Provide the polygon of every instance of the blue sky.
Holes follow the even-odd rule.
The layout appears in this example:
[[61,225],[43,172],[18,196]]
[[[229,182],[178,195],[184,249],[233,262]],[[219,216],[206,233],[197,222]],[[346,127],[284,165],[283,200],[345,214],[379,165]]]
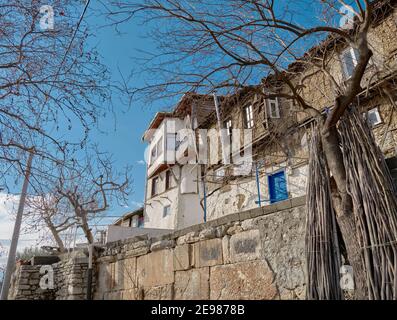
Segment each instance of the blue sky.
[[[161,108],[151,107],[135,102],[129,110],[125,105],[115,103],[113,115],[109,113],[107,117],[100,119],[99,125],[100,131],[96,130],[91,131],[93,141],[98,143],[101,149],[112,154],[117,168],[122,168],[126,165],[132,166],[133,190],[128,200],[128,207],[113,205],[106,215],[119,216],[135,208],[143,202],[145,181],[145,165],[143,164],[145,145],[141,140],[141,136],[154,115]],[[86,20],[95,32],[95,37],[91,38],[89,44],[96,47],[102,57],[102,63],[106,64],[115,81],[119,79],[119,69],[127,76],[137,66],[133,58],[139,54],[137,50],[144,50],[149,51],[155,47],[150,38],[145,37],[147,29],[133,20],[125,23],[120,27],[121,35],[116,33],[113,28],[98,28],[106,24],[103,17],[99,18],[92,14],[98,5],[98,1],[91,1]],[[132,86],[140,86],[143,81],[143,75],[138,75],[132,81]],[[307,12],[301,16],[302,22],[309,17],[310,11],[307,7]],[[112,217],[101,221],[104,224],[109,223],[116,218]],[[295,10],[301,15],[301,2]],[[8,238],[8,235],[0,234],[0,239]]]
[[[128,165],[132,167],[131,175],[133,179],[132,192],[128,199],[128,207],[113,204],[106,215],[113,216],[119,216],[142,205],[144,196],[145,176],[146,167],[142,162],[144,158],[144,151],[146,146],[141,140],[142,134],[157,110],[135,102],[130,108],[118,102],[116,97],[112,115],[110,112],[106,117],[99,120],[98,129],[91,130],[91,139],[98,144],[101,150],[113,154],[116,169],[121,169]],[[104,18],[99,18],[93,14],[98,1],[92,1],[86,19],[95,31],[95,36],[90,39],[88,46],[95,46],[102,57],[101,62],[107,66],[114,80],[119,80],[119,69],[127,76],[135,68],[133,58],[137,53],[136,49],[151,49],[150,39],[144,37],[147,30],[135,24],[135,20],[124,24],[120,29],[124,34],[118,35],[113,28],[98,28],[106,24]],[[12,233],[13,223],[10,213],[12,204],[15,208],[15,199],[9,203],[5,203],[6,195],[0,193],[0,201],[2,201],[0,208],[0,241],[4,244],[6,240],[10,238]],[[110,217],[96,221],[101,224],[109,224],[117,218]],[[23,246],[24,242],[31,243],[31,236],[22,236],[20,245]],[[131,85],[138,86],[142,82],[142,78],[133,78]],[[22,180],[12,191],[18,194],[21,187]]]
[[[146,106],[139,103],[135,103],[129,108],[116,101],[113,115],[109,113],[107,117],[99,120],[99,128],[102,132],[95,130],[92,133],[92,139],[97,142],[102,150],[112,153],[115,161],[116,167],[121,168],[127,165],[132,166],[133,189],[128,201],[129,209],[115,204],[107,215],[120,215],[132,209],[136,208],[138,204],[143,202],[144,195],[145,175],[146,166],[142,162],[144,158],[144,151],[146,146],[141,140],[142,134],[147,127],[150,121],[156,112],[156,108]],[[97,28],[95,38],[90,39],[90,45],[96,46],[102,58],[102,63],[108,66],[108,68],[114,80],[120,80],[119,69],[123,72],[124,76],[128,76],[131,70],[135,68],[133,56],[138,55],[137,50],[142,49],[148,50],[153,46],[149,39],[145,37],[146,30],[134,21],[122,25],[119,29],[123,34],[117,34],[113,27]],[[92,25],[99,26],[106,24],[105,19],[89,15],[86,20]],[[143,79],[135,76],[130,84],[133,86],[139,86]],[[94,8],[97,3],[95,1],[91,4]]]
[[[99,145],[101,150],[113,154],[116,168],[121,169],[127,165],[132,166],[131,174],[133,179],[132,192],[128,200],[128,207],[113,204],[106,215],[113,216],[119,216],[142,205],[144,196],[145,176],[144,151],[146,146],[141,140],[143,132],[156,112],[156,108],[135,103],[129,108],[115,100],[114,109],[114,114],[109,113],[106,117],[99,120],[98,130],[94,129],[91,132],[91,139]],[[118,35],[112,27],[104,28],[98,28],[106,24],[105,20],[92,14],[98,2],[92,0],[86,19],[95,31],[95,36],[90,39],[88,45],[96,47],[102,57],[101,62],[107,66],[114,80],[119,80],[119,69],[127,76],[135,66],[133,58],[137,53],[137,49],[150,49],[152,45],[149,38],[145,38],[146,31],[142,26],[138,26],[135,21],[123,24],[120,29],[124,34]],[[13,222],[10,212],[15,210],[18,200],[18,196],[8,199],[7,195],[0,193],[0,244],[7,247],[12,234]],[[21,235],[19,246],[20,251],[24,246],[35,245],[35,236],[29,235]],[[104,225],[110,223],[117,218],[112,217],[102,219],[96,222]],[[137,77],[132,80],[131,86],[137,86],[142,83],[142,79]],[[22,180],[19,185],[12,189],[17,195],[21,187]],[[5,257],[0,255],[0,266],[5,262]]]

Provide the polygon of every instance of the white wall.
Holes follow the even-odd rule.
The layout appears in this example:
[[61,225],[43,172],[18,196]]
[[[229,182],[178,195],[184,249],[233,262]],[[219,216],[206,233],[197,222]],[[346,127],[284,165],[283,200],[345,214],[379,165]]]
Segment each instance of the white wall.
[[108,243],[126,239],[141,235],[160,236],[167,233],[172,232],[172,230],[160,229],[154,229],[126,227],[119,226],[115,226],[111,225],[112,226],[108,226],[106,243],[107,242]]
[[[231,183],[207,198],[207,220],[213,220],[229,214],[252,209],[258,207],[257,201],[258,197],[256,178],[255,173],[252,176],[241,178],[231,181]],[[293,169],[286,167],[285,171],[287,182],[287,190],[290,198],[302,196],[306,194],[307,171],[308,167],[307,164]],[[262,206],[270,205],[269,196],[268,179],[268,175],[277,172],[286,165],[285,163],[280,165],[280,167],[274,168],[273,172],[269,167],[265,170],[260,170],[260,186],[261,200],[268,200],[262,203]]]
[[[145,228],[155,228],[178,229],[186,227],[203,222],[204,213],[200,205],[199,184],[198,180],[200,167],[193,165],[184,165],[181,171],[178,166],[172,167],[174,174],[181,183],[180,184],[172,178],[171,190],[165,190],[165,179],[166,171],[161,172],[158,176],[159,177],[158,192],[156,196],[151,197],[151,191],[152,179],[149,179],[147,186],[147,197],[145,209]],[[163,218],[164,206],[171,205],[171,214]]]

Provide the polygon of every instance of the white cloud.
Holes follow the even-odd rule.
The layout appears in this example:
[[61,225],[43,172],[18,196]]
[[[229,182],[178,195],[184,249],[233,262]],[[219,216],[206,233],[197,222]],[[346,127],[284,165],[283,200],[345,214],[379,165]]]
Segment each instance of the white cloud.
[[139,160],[135,162],[138,164],[141,165],[146,165],[146,162],[143,160]]
[[[19,195],[14,195],[10,194],[0,193],[0,266],[3,266],[6,262],[7,254],[10,243],[12,236],[14,225],[15,220],[14,220],[16,211],[18,207],[19,201]],[[40,236],[40,235],[36,233],[34,234],[24,234],[20,235],[18,243],[18,251],[22,250],[27,247],[35,246]]]

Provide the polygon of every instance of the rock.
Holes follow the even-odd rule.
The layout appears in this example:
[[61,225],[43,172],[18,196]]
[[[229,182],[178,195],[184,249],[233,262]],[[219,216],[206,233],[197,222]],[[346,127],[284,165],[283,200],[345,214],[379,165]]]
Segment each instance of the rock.
[[186,271],[177,271],[175,274],[175,281],[174,288],[175,300],[209,300],[209,267],[205,267],[203,268],[193,269]]
[[192,245],[188,244],[184,244],[184,245],[177,246],[175,247],[173,252],[174,258],[173,257],[174,265],[174,270],[177,271],[182,270],[186,270],[190,268],[192,263],[191,264],[192,257],[191,259],[192,251]]
[[137,282],[139,286],[150,287],[160,286],[173,283],[174,281],[173,258],[173,250],[169,249],[153,252],[137,258]]
[[261,252],[261,243],[260,234],[259,230],[251,230],[239,233],[238,233],[230,237],[230,256],[231,262],[235,262],[246,261],[254,260],[260,258]]
[[137,286],[136,273],[136,262],[137,258],[128,258],[130,259],[125,259],[118,262],[119,274],[118,278],[119,288],[125,290],[132,289],[136,287]]
[[170,285],[160,286],[145,288],[144,291],[143,296],[144,294],[144,300],[172,300],[173,296],[173,286],[171,283]]
[[194,265],[197,269],[202,267],[218,265],[223,263],[222,246],[222,240],[217,238],[215,239],[207,240],[198,242],[193,245],[194,259]]
[[68,288],[68,294],[73,295],[78,295],[83,293],[82,287],[81,286],[77,286],[69,285]]
[[216,237],[216,229],[214,228],[207,228],[203,230],[199,233],[199,239],[202,240],[212,239]]
[[227,229],[225,225],[221,225],[223,226],[218,226],[216,229],[216,237],[218,238],[222,238],[226,233]]
[[257,220],[255,219],[249,219],[242,221],[241,226],[244,231],[245,231],[257,228]]
[[193,243],[198,241],[199,239],[198,233],[195,231],[191,232],[186,234],[187,235],[182,236],[177,239],[177,245],[182,245],[188,243]]
[[239,225],[235,225],[227,229],[227,234],[229,235],[233,235],[235,234],[243,231],[243,228]]
[[128,289],[130,290],[126,290],[122,291],[120,299],[123,300],[137,300],[138,296],[137,294],[137,290],[135,289]]
[[125,256],[128,257],[141,256],[147,254],[149,251],[149,246],[145,246],[143,247],[139,247],[134,249],[128,250]]
[[164,249],[169,249],[174,247],[175,245],[175,241],[173,240],[160,240],[162,241],[158,241],[152,244],[150,248],[151,251],[156,251]]
[[220,266],[212,267],[210,271],[210,300],[270,300],[278,298],[278,291],[274,281],[274,276],[266,261],[263,260],[259,261],[244,262]]
[[31,286],[28,284],[20,284],[18,287],[19,290],[27,290],[31,289]]
[[230,263],[230,236],[226,235],[222,238],[222,247],[223,259],[223,263],[226,264]]

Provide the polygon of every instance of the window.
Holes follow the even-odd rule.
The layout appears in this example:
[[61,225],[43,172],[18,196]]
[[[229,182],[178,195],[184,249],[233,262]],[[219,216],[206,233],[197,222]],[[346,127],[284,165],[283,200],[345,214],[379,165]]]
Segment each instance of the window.
[[142,215],[138,217],[138,221],[137,226],[138,228],[142,228],[144,225],[144,216]]
[[165,189],[167,190],[171,188],[172,177],[172,173],[171,170],[167,170],[169,171],[166,171],[165,184]]
[[174,133],[168,133],[167,136],[167,150],[174,151],[175,151],[176,141],[176,134]]
[[373,108],[367,112],[367,120],[370,125],[371,126],[375,126],[381,123],[382,121],[379,113],[378,108]]
[[152,179],[152,184],[151,195],[154,196],[158,193],[158,181],[159,179],[160,178],[156,177]]
[[248,106],[244,108],[244,113],[245,127],[246,129],[250,129],[253,128],[254,124],[253,115],[253,106],[251,105]]
[[273,99],[268,99],[268,103],[269,115],[270,118],[280,118],[280,116],[278,100],[277,98]]
[[224,128],[227,129],[227,135],[230,136],[231,136],[232,132],[232,121],[233,120],[229,119],[225,121],[224,124]]
[[176,140],[176,145],[175,150],[178,150],[181,145],[182,145],[188,140],[188,136],[186,134],[181,140],[181,137],[177,137],[180,138]]
[[156,159],[162,154],[163,150],[163,139],[162,136],[154,146],[151,151],[151,164],[153,164]]
[[161,137],[157,143],[157,157],[161,155],[163,151],[163,138]]
[[268,183],[269,189],[270,203],[274,203],[282,201],[288,199],[288,195],[286,178],[285,173],[286,172],[282,171],[269,176],[268,177]]
[[152,148],[151,153],[151,164],[154,162],[157,157],[157,147],[156,145]]
[[356,49],[349,47],[342,52],[341,56],[341,60],[343,68],[343,71],[346,79],[349,79],[353,74],[355,68],[358,62],[358,52]]
[[163,217],[169,216],[171,213],[171,207],[172,206],[168,205],[164,207],[163,208]]

